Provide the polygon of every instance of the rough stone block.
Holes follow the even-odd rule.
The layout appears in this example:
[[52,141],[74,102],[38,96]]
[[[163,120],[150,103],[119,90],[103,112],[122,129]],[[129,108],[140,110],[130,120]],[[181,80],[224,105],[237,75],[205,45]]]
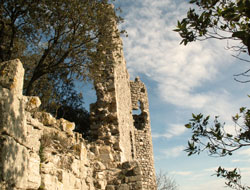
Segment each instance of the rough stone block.
[[25,145],[29,148],[37,153],[39,152],[40,148],[40,140],[42,133],[43,132],[39,129],[36,129],[32,126],[30,125],[25,126],[27,127],[27,134],[26,141]]
[[97,161],[96,161],[93,166],[94,166],[95,170],[97,171],[101,171],[106,169],[105,165],[101,162]]
[[24,70],[23,66],[19,59],[15,59],[15,60],[8,61],[0,63],[0,86],[1,86],[8,89],[16,95],[18,96],[22,95],[23,88],[23,84]]
[[115,186],[113,185],[107,185],[106,190],[115,190]]
[[62,118],[60,120],[60,128],[64,131],[71,135],[73,135],[73,131],[75,128],[75,123],[74,122],[70,122]]
[[55,118],[49,113],[43,112],[37,112],[34,114],[35,118],[36,118],[42,123],[46,126],[51,126],[56,124],[57,123]]
[[120,190],[130,190],[129,185],[125,184],[121,184],[119,188],[117,189]]
[[30,152],[28,160],[27,171],[28,169],[28,181],[27,185],[28,185],[27,189],[38,189],[41,183],[40,166],[40,160],[39,156],[35,153],[34,152]]
[[27,162],[29,155],[29,153],[27,149],[23,146],[18,143],[12,138],[8,136],[4,135],[3,135],[1,136],[0,137],[0,170],[1,168],[0,175],[0,181],[4,181],[10,186],[14,186],[21,189],[26,189],[27,185]]
[[42,181],[41,188],[44,190],[58,190],[61,189],[59,190],[63,189],[61,190],[65,189],[63,188],[63,184],[60,182],[59,182],[57,177],[53,175],[49,174],[43,174],[42,177]]
[[11,136],[15,138],[18,142],[23,143],[25,143],[25,141],[27,133],[27,126],[26,128],[25,123],[24,104],[23,99],[20,97],[13,95],[10,90],[3,88],[0,87],[0,133],[6,133]]
[[35,96],[27,96],[25,97],[24,98],[26,103],[25,110],[31,112],[36,110],[41,105],[41,101],[40,101],[39,97]]

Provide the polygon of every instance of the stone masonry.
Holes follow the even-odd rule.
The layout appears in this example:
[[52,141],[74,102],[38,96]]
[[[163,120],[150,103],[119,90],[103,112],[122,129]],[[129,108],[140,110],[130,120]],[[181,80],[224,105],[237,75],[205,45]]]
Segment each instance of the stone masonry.
[[[48,113],[37,111],[41,103],[38,97],[27,97],[22,95],[24,71],[22,64],[18,59],[0,63],[0,190],[7,190],[156,190],[156,183],[154,165],[147,90],[145,86],[138,77],[134,81],[130,81],[122,48],[122,42],[120,38],[114,38],[112,42],[118,44],[117,50],[107,53],[108,58],[107,62],[101,64],[92,72],[95,76],[94,84],[97,97],[96,103],[90,105],[91,135],[91,141],[85,140],[80,134],[73,131],[75,124],[63,119],[56,119]],[[131,112],[138,109],[142,112],[137,115]]]

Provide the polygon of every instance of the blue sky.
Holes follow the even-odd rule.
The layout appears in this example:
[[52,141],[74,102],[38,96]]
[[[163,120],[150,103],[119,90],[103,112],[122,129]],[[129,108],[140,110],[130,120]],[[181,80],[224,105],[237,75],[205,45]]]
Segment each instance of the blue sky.
[[242,84],[238,83],[233,80],[233,75],[243,71],[250,66],[244,62],[240,62],[231,56],[232,52],[225,50],[227,42],[214,40],[192,43],[187,46],[178,45],[181,40],[178,34],[173,31],[178,20],[184,17],[190,5],[185,0],[117,0],[116,5],[119,5],[123,11],[122,15],[126,21],[120,26],[128,31],[128,38],[123,38],[125,58],[130,75],[132,80],[135,76],[140,76],[141,80],[146,84],[149,94],[150,112],[156,171],[162,170],[172,176],[179,185],[179,190],[209,190],[213,189],[220,190],[225,189],[224,181],[219,179],[215,176],[211,176],[219,165],[228,168],[240,167],[243,178],[243,184],[250,176],[250,149],[248,148],[239,151],[230,158],[214,158],[208,157],[205,153],[198,156],[187,157],[187,154],[183,151],[191,134],[184,126],[191,117],[191,113],[204,113],[212,116],[220,115],[220,121],[225,121],[229,131],[232,130],[233,124],[231,120],[231,116],[236,114],[240,106],[249,106],[249,100],[247,97],[249,84]]

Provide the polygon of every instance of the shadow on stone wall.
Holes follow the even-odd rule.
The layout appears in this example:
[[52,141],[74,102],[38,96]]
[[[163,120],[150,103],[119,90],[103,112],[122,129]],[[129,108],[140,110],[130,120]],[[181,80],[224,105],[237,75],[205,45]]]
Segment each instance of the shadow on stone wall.
[[21,64],[19,60],[14,60],[11,65],[10,62],[5,62],[0,64],[0,128],[0,189],[13,189],[14,187],[19,188],[25,188],[27,183],[27,157],[29,153],[28,149],[24,146],[26,139],[26,134],[27,132],[23,126],[25,122],[24,106],[24,102],[22,98],[22,79],[24,71]]

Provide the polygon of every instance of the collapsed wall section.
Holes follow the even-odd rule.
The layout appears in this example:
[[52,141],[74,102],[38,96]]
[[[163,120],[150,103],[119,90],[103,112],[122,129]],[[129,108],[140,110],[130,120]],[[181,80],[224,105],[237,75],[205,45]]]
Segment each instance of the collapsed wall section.
[[[105,62],[94,63],[91,72],[94,77],[94,85],[97,97],[96,103],[90,105],[91,137],[88,141],[82,138],[80,134],[73,132],[74,124],[63,119],[56,119],[48,113],[37,111],[41,103],[38,97],[27,97],[22,95],[23,78],[24,70],[20,61],[16,60],[0,63],[0,185],[0,189],[29,190],[43,189],[48,190],[124,190],[156,190],[154,165],[147,92],[144,84],[138,78],[130,82],[122,47],[122,40],[116,36],[111,43],[117,44],[117,49],[111,52],[100,52],[107,58]],[[132,110],[140,109],[142,114],[132,115]]]
[[142,171],[142,179],[143,187],[144,189],[148,189],[155,190],[156,188],[155,174],[153,154],[153,147],[152,142],[150,122],[149,113],[149,108],[147,92],[145,85],[140,81],[139,77],[138,76],[135,80],[130,82],[131,90],[132,102],[133,110],[138,110],[138,109],[142,112],[139,114],[134,114],[133,116],[134,120],[135,132],[135,140],[136,158],[134,159],[138,160],[140,166]]
[[[114,144],[110,144],[103,139],[98,139],[92,142],[85,141],[80,134],[73,132],[75,124],[63,119],[56,119],[46,112],[39,112],[38,109],[41,103],[38,97],[27,97],[22,95],[23,74],[24,70],[19,60],[8,61],[0,64],[0,139],[0,190],[6,190],[10,189],[15,190],[98,190],[150,190],[144,188],[141,167],[139,161],[133,160],[118,163],[113,156],[117,154],[114,149]],[[99,102],[101,106],[106,105]]]
[[81,135],[73,132],[74,124],[63,119],[57,120],[48,113],[36,111],[41,103],[38,97],[27,97],[22,95],[23,80],[24,70],[20,61],[18,59],[0,63],[0,189],[3,190],[59,190],[90,190],[97,189],[94,185],[93,174],[95,161],[91,159],[91,153]]

